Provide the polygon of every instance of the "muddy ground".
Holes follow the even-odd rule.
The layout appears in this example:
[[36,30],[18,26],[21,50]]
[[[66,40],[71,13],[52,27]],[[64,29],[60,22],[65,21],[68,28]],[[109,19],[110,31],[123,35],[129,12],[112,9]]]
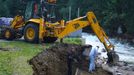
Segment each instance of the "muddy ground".
[[[73,74],[71,75],[75,75],[76,70],[78,67],[81,71],[83,73],[78,75],[89,75],[87,71],[88,69],[88,61],[84,58],[86,57],[82,56],[82,51],[84,46],[71,44],[57,44],[55,45],[54,45],[50,48],[45,50],[34,57],[29,61],[29,64],[33,66],[32,67],[34,71],[33,75],[67,75],[68,68],[67,65],[67,54],[68,50],[69,50],[73,47],[71,46],[75,47],[75,51],[76,50],[74,53],[75,57],[79,59],[78,61],[74,61],[72,66],[73,68]],[[90,74],[90,75],[107,75],[111,75],[111,74],[107,72],[100,68],[97,68],[96,72],[95,72],[92,74]]]

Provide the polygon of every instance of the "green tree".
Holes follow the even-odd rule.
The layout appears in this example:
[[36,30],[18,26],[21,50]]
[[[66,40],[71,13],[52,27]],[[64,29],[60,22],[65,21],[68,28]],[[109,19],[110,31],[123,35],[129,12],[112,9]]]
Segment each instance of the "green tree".
[[9,11],[5,1],[1,0],[0,1],[0,17],[8,17],[9,15]]

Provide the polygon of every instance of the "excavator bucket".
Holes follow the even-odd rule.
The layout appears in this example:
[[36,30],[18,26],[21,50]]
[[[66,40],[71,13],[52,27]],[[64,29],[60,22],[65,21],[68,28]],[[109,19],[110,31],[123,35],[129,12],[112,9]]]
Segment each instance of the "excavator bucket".
[[119,57],[116,53],[115,51],[111,51],[107,53],[108,59],[107,63],[110,64],[115,64],[119,61]]

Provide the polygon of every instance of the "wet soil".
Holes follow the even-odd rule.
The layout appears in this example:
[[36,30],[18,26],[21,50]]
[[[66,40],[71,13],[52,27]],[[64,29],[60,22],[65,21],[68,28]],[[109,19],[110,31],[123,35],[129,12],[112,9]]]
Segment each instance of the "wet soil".
[[92,74],[91,74],[87,72],[88,70],[88,62],[82,54],[83,48],[85,46],[70,44],[56,44],[54,45],[50,48],[46,49],[32,58],[33,59],[29,60],[29,64],[32,65],[33,71],[34,71],[33,75],[67,75],[68,70],[67,61],[67,54],[68,50],[69,50],[73,47],[75,48],[75,52],[74,53],[75,57],[79,59],[78,61],[74,61],[72,66],[73,70],[73,74],[71,75],[75,75],[76,70],[77,68],[81,69],[83,73],[80,75],[112,75],[100,68],[97,68],[96,72],[95,72]]

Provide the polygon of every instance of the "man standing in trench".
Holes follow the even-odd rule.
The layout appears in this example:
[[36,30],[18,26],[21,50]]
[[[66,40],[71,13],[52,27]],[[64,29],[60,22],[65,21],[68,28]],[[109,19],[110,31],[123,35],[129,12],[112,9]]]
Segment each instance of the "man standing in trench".
[[[93,72],[94,69],[95,71],[95,60],[98,54],[98,52],[99,46],[95,46],[97,47],[92,47],[90,52],[89,53],[89,72]],[[90,48],[90,47],[89,46],[89,48]]]

